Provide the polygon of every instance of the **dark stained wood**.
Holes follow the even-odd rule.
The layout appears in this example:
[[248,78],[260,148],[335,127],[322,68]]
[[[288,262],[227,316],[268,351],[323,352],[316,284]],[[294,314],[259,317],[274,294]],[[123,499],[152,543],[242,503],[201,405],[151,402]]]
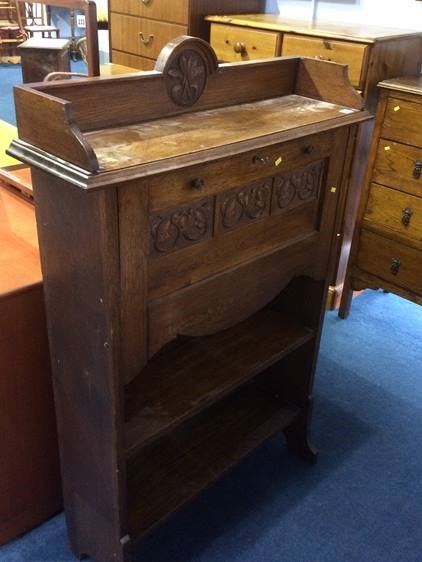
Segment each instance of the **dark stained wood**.
[[[204,42],[190,38],[183,43],[176,39],[168,59],[158,61],[161,72],[124,78],[97,79],[24,89],[26,97],[17,96],[24,132],[31,131],[31,110],[39,110],[39,98],[71,111],[78,104],[76,132],[100,155],[100,167],[95,172],[66,160],[73,131],[65,121],[64,150],[60,143],[48,153],[45,143],[14,142],[10,152],[21,157],[32,166],[46,299],[63,474],[65,508],[72,548],[77,555],[87,554],[99,562],[129,562],[131,545],[145,532],[198,493],[274,432],[282,429],[290,446],[310,461],[316,460],[309,438],[312,403],[312,384],[320,337],[336,224],[350,165],[349,151],[354,127],[370,116],[360,106],[340,67],[329,63],[307,64],[297,58],[215,67],[215,57]],[[324,84],[298,79],[299,70],[306,67],[309,76],[325,75]],[[194,62],[198,73],[184,81],[182,60]],[[116,158],[116,167],[108,171],[103,153]],[[46,125],[42,134],[48,138],[51,132]],[[131,105],[120,104],[128,96]]]
[[189,336],[200,336],[226,329],[254,313],[276,297],[294,276],[304,271],[312,276],[318,265],[313,263],[312,257],[316,252],[316,243],[318,238],[315,232],[298,240],[291,240],[288,246],[258,258],[246,264],[219,274],[155,301],[150,302],[148,315],[149,331],[149,355],[156,353],[164,344],[173,339],[179,334]]
[[121,315],[122,375],[124,380],[128,381],[139,373],[147,361],[147,347],[148,333],[146,317],[146,303],[148,292],[148,258],[149,248],[148,193],[138,181],[124,185],[118,192],[118,202],[120,217],[119,231],[120,253],[120,279],[122,295],[121,306]]
[[98,169],[98,163],[94,152],[76,126],[70,104],[66,101],[38,94],[34,89],[29,90],[24,87],[16,87],[14,91],[16,111],[16,116],[20,139],[34,144],[39,148],[59,155],[66,160],[87,170],[94,171]]
[[[283,112],[283,132],[313,124],[317,115],[319,123],[339,117],[345,111],[353,114],[353,110],[334,104],[302,97],[295,95],[247,104],[234,105],[226,108],[197,112],[186,115],[181,126],[179,116],[122,128],[100,130],[84,135],[96,153],[100,167],[105,171],[120,169],[124,166],[134,166],[198,151],[214,148],[237,141],[242,142],[264,135],[269,135],[280,132],[280,124],[275,117]],[[207,130],[201,130],[201,121],[207,119]],[[224,126],[225,134],[221,137],[221,130]],[[115,150],[116,145],[120,145],[120,152]],[[152,146],[152,139],[159,141]]]
[[[117,207],[116,192],[111,190],[87,194],[77,188],[34,168],[32,171],[46,303],[61,460],[63,475],[63,491],[70,542],[74,551],[80,555],[88,553],[96,559],[124,561],[126,545],[119,540],[126,535],[125,520],[119,499],[123,494],[124,465],[121,458],[119,414],[121,404],[120,385],[117,376],[117,357],[119,353],[120,335],[117,329],[119,313],[117,293],[119,284],[117,225],[110,220]],[[95,329],[86,321],[80,322],[86,313],[93,321]]]
[[[149,191],[150,211],[155,213],[170,208],[240,187],[244,182],[245,174],[252,181],[268,178],[275,174],[281,175],[285,172],[289,172],[315,161],[329,156],[335,143],[335,132],[331,130],[314,136],[301,137],[296,140],[268,146],[248,152],[243,152],[239,155],[229,159],[223,158],[216,161],[195,166],[190,166],[188,170],[178,170],[171,174],[167,174],[164,179],[162,175],[153,176],[146,181]],[[195,178],[200,178],[204,181],[200,189],[196,189],[193,185]]]
[[32,37],[20,45],[18,49],[21,57],[22,73],[23,83],[42,81],[48,73],[57,71],[60,72],[70,72],[70,54],[69,56],[70,41],[65,39],[49,39]]
[[[228,36],[220,28],[227,28],[232,33],[237,27],[238,31],[237,40],[246,45],[253,41],[253,34],[263,31],[280,35],[281,39],[278,55],[297,55],[343,63],[348,65],[352,83],[362,95],[365,106],[372,114],[376,111],[379,90],[376,85],[382,80],[402,75],[414,76],[411,82],[397,84],[403,93],[403,87],[410,90],[420,87],[420,70],[422,62],[422,35],[420,30],[407,30],[381,27],[376,25],[333,23],[321,21],[291,20],[285,14],[256,14],[212,15],[206,18],[212,25],[217,27],[220,31],[211,35],[211,44],[219,53],[226,52],[225,61],[237,60],[238,55],[224,43]],[[338,215],[336,248],[334,256],[328,306],[335,309],[339,303],[346,274],[346,268],[362,189],[365,183],[364,179],[369,150],[373,124],[364,122],[357,132],[353,153],[353,167],[349,179],[347,192],[343,197],[343,208]],[[313,76],[308,76],[306,71],[302,71],[302,81],[308,85],[310,92],[316,83],[321,89],[321,95],[330,96],[331,92],[323,90],[326,84],[324,78],[325,66]],[[243,30],[248,32],[248,41],[242,35]],[[388,87],[396,88],[392,81]],[[315,92],[310,96],[318,97]],[[310,60],[309,65],[315,64]]]
[[422,304],[421,252],[422,138],[418,129],[422,113],[422,82],[420,77],[405,77],[385,81],[380,84],[381,95],[365,180],[365,189],[361,198],[358,219],[346,276],[346,282],[339,313],[342,318],[348,317],[353,289],[361,290],[367,287],[381,288]]
[[[250,261],[265,253],[273,251],[315,231],[318,206],[317,200],[297,206],[274,216],[269,220],[254,222],[242,228],[231,231],[215,240],[210,240],[199,245],[193,245],[181,251],[172,253],[150,261],[149,267],[148,292],[150,299],[156,299],[174,291],[198,282],[210,276],[225,270],[229,267]],[[233,248],[237,248],[234,255]]]
[[[129,462],[128,475],[128,485],[130,493],[129,512],[129,528],[134,535],[142,535],[211,484],[225,472],[272,435],[290,425],[296,418],[298,411],[294,406],[285,403],[284,398],[257,385],[249,385],[231,397],[212,408],[206,416],[201,416],[193,423],[185,425],[168,439],[160,440],[145,450],[143,455]],[[162,463],[163,457],[169,459],[168,463]],[[145,462],[141,461],[145,454]]]
[[125,446],[128,457],[132,457],[136,450],[193,415],[198,413],[288,354],[312,337],[313,332],[300,323],[296,323],[294,318],[282,315],[269,306],[227,330],[220,331],[212,335],[194,338],[181,338],[165,347],[150,361],[148,365],[126,388],[126,403]]

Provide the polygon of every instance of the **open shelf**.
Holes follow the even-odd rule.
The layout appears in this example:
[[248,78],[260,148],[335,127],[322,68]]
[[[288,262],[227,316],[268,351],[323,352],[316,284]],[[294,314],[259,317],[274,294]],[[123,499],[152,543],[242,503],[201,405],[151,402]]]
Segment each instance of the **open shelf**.
[[129,532],[133,538],[139,537],[215,481],[226,471],[273,434],[287,427],[298,415],[300,409],[286,405],[276,391],[265,387],[259,376],[257,381],[245,385],[239,390],[183,425],[174,432],[158,440],[142,451],[128,463]]
[[268,306],[245,320],[228,329],[212,335],[193,338],[180,338],[164,347],[148,364],[138,377],[126,386],[126,405],[125,446],[127,459],[139,449],[190,417],[200,412],[308,341],[313,337],[313,331],[299,323],[293,318]]

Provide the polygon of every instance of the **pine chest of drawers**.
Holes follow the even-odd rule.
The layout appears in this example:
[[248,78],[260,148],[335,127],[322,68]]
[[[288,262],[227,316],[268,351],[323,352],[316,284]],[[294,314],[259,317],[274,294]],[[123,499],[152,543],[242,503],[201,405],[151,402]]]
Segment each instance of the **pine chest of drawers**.
[[[280,15],[270,14],[209,15],[206,20],[211,22],[211,43],[221,61],[245,61],[276,56],[301,56],[347,64],[349,78],[352,84],[362,95],[366,108],[375,114],[378,98],[377,83],[382,80],[403,75],[415,75],[419,73],[422,62],[422,32],[404,30],[357,24],[344,24],[291,20]],[[328,304],[330,308],[336,307],[340,301],[359,198],[363,182],[373,123],[369,122],[361,127],[358,133],[353,156],[353,166],[345,201],[337,226],[336,250],[334,255],[333,272],[329,292]]]
[[161,52],[155,72],[15,87],[19,139],[12,143],[11,153],[31,165],[36,206],[61,453],[65,508],[72,548],[78,555],[87,554],[99,562],[128,561],[135,541],[210,484],[271,435],[282,431],[291,447],[312,461],[316,455],[309,443],[313,377],[319,345],[337,213],[350,166],[350,153],[356,126],[371,117],[346,78],[343,66],[298,57],[220,66],[209,44],[199,38],[180,38]]
[[264,10],[265,0],[116,0],[109,0],[110,57],[113,63],[144,70],[149,70],[153,69],[158,55],[163,47],[175,37],[187,34],[209,40],[209,23],[203,19],[209,13],[225,13],[229,11],[235,11],[240,13],[259,12]]
[[380,83],[381,93],[374,134],[368,165],[365,190],[363,194],[347,277],[347,289],[344,293],[340,313],[343,317],[347,315],[350,304],[351,290],[369,287],[386,289],[422,305],[422,90],[422,77],[390,79]]

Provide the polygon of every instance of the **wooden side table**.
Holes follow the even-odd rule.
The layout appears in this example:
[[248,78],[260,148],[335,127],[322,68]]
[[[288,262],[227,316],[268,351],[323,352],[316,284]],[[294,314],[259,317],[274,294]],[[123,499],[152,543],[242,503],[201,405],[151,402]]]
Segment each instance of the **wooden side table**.
[[42,81],[48,73],[57,71],[62,72],[70,72],[70,58],[69,51],[70,41],[66,39],[32,37],[19,46],[19,51],[21,58],[23,83]]

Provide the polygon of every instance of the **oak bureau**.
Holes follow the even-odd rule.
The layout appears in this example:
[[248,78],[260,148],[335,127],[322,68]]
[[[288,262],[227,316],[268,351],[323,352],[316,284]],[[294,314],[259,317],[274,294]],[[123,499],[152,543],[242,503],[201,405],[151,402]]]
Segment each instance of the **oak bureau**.
[[355,128],[370,116],[348,81],[345,66],[294,57],[244,64],[218,65],[213,49],[201,39],[180,36],[162,50],[155,71],[119,77],[85,79],[15,87],[19,139],[10,147],[10,153],[31,165],[32,169],[54,383],[66,516],[71,543],[76,555],[87,554],[99,562],[130,560],[133,543],[142,535],[196,495],[271,435],[283,431],[289,445],[311,461],[316,454],[309,442],[313,376],[319,344],[336,218],[349,170]]
[[[256,14],[214,15],[205,18],[211,25],[211,43],[220,61],[243,61],[276,56],[301,56],[347,64],[351,83],[362,95],[366,109],[375,114],[378,96],[377,84],[382,80],[398,76],[419,74],[422,62],[422,32],[415,30],[392,29],[373,25],[291,20],[281,15],[260,13]],[[343,214],[338,215],[336,248],[334,255],[333,275],[330,284],[328,304],[331,309],[339,305],[357,211],[359,196],[362,190],[373,121],[360,127],[355,145],[349,191],[344,193],[346,200]]]
[[369,159],[364,192],[362,196],[356,231],[354,236],[352,248],[340,310],[340,316],[346,317],[349,311],[353,289],[383,288],[422,305],[422,134],[420,125],[422,121],[422,77],[395,78],[380,83],[381,94]]

